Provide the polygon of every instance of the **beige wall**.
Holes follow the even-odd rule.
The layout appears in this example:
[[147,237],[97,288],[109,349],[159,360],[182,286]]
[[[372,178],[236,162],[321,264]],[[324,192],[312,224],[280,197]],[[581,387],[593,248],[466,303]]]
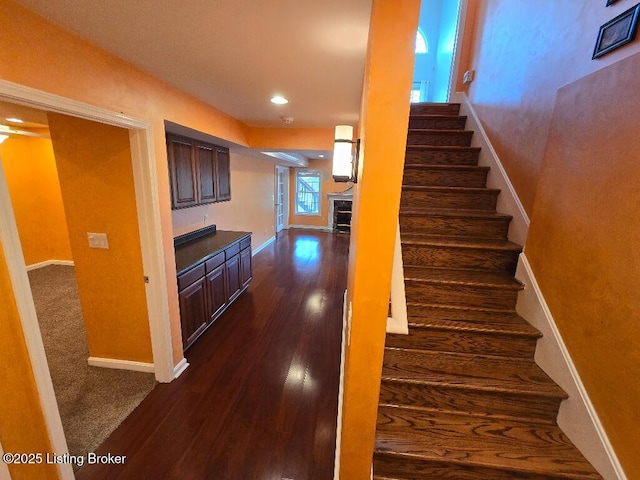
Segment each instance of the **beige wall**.
[[640,459],[637,454],[640,435],[640,294],[637,284],[640,273],[640,194],[640,151],[638,147],[638,114],[640,107],[640,53],[567,85],[559,90],[551,124],[526,251],[538,281],[592,401],[629,479],[640,478]]
[[268,161],[244,156],[231,152],[231,201],[224,202],[176,210],[172,212],[174,235],[179,235],[214,224],[221,230],[248,231],[253,232],[252,245],[254,249],[258,247],[275,235],[275,211],[274,207],[275,181],[275,163]]
[[21,136],[13,136],[0,145],[0,154],[8,185],[26,264],[30,265],[50,260],[72,260],[71,252],[56,165],[52,145],[50,139]]
[[328,193],[342,192],[351,186],[351,183],[342,183],[334,181],[332,175],[332,164],[331,159],[311,159],[308,164],[307,170],[316,170],[320,171],[322,176],[321,189],[321,196],[320,215],[295,215],[296,183],[296,168],[290,168],[290,183],[289,220],[289,225],[302,226],[327,227],[329,224],[328,212],[329,214],[329,200],[327,196]]
[[477,4],[475,39],[472,57],[469,66],[476,70],[476,78],[469,90],[469,96],[483,123],[527,212],[531,214],[546,144],[557,89],[605,66],[611,64],[640,50],[640,42],[636,41],[596,60],[591,60],[599,26],[631,7],[635,3],[627,0],[618,1],[615,5],[605,8],[605,0],[581,0],[468,0]]

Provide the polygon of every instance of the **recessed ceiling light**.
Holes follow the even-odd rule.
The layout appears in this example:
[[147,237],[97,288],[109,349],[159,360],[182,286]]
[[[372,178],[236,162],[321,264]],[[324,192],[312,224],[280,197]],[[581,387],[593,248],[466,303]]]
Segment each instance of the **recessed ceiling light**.
[[275,104],[282,105],[287,104],[289,101],[285,97],[278,95],[271,97],[271,102]]
[[326,155],[321,154],[317,157],[322,158],[326,157],[324,156]]
[[25,123],[21,119],[13,117],[9,117],[11,118],[6,118],[6,121],[12,123]]

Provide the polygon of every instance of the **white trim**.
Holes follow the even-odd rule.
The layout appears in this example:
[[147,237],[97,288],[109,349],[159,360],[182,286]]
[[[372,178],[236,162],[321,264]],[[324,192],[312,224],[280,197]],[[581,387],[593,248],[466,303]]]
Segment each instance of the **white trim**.
[[175,379],[179,377],[189,366],[190,365],[184,357],[174,368],[173,374],[173,378]]
[[[0,239],[4,252],[8,271],[28,353],[30,358],[33,375],[53,453],[62,454],[69,452],[61,421],[42,340],[25,265],[24,259],[4,171],[0,162]],[[74,480],[72,464],[57,464],[58,476],[63,480]]]
[[149,322],[156,379],[160,382],[168,383],[174,379],[173,372],[174,368],[168,295],[164,250],[162,238],[157,174],[151,128],[150,126],[143,130],[130,130],[130,142],[140,240],[144,274],[149,280],[145,285],[146,299]]
[[143,372],[148,373],[154,373],[155,367],[153,363],[149,363],[116,359],[96,357],[88,357],[88,365],[95,367],[117,369]]
[[334,461],[334,480],[339,480],[340,474],[340,464],[341,442],[343,412],[344,394],[345,361],[346,355],[346,342],[347,316],[347,291],[345,290],[343,301],[343,324],[341,340],[341,349],[340,372],[339,382],[338,403],[338,412],[336,432],[336,441]]
[[291,229],[303,229],[320,230],[324,231],[331,232],[332,230],[324,226],[304,225],[289,225],[288,228]]
[[455,96],[457,85],[457,80],[461,65],[462,50],[461,47],[464,42],[464,32],[467,18],[468,4],[468,0],[460,0],[458,14],[455,37],[452,66],[451,68],[448,95],[448,100]]
[[509,239],[522,245],[526,242],[530,220],[512,185],[504,168],[489,138],[486,133],[476,112],[465,93],[457,92],[454,96],[456,101],[461,102],[460,115],[467,115],[467,130],[475,130],[472,139],[472,146],[481,148],[478,165],[491,167],[487,180],[487,187],[500,189],[501,193],[498,198],[497,211],[514,216],[509,228]]
[[408,335],[408,321],[406,303],[404,276],[402,254],[402,249],[399,222],[396,231],[396,237],[392,270],[391,287],[390,298],[391,296],[391,317],[387,318],[386,332],[400,334]]
[[40,262],[33,264],[27,265],[26,268],[27,271],[31,271],[37,269],[52,265],[67,266],[74,266],[74,262],[70,260],[48,260],[46,261]]
[[[8,465],[4,462],[0,460],[0,480],[11,480],[10,471],[9,473]],[[2,444],[0,442],[0,458],[4,455],[4,451],[2,447]]]
[[[173,376],[173,360],[165,266],[159,209],[152,129],[150,122],[134,119],[125,115],[6,81],[0,79],[0,100],[69,115],[134,130],[130,135],[132,158],[144,272],[151,281],[146,286],[148,311],[156,379],[163,382],[170,382]],[[18,234],[5,178],[3,171],[0,175],[0,240],[4,247],[9,272],[38,391],[46,425],[54,452],[62,454],[68,451],[45,355]],[[71,464],[58,464],[57,468],[61,480],[72,480],[74,476]]]
[[252,257],[254,256],[267,247],[276,240],[276,236],[273,236],[270,238],[261,245],[254,250],[252,250]]
[[626,476],[604,429],[559,331],[525,254],[521,253],[516,276],[526,287],[519,295],[516,309],[521,316],[525,318],[544,335],[538,342],[535,354],[536,363],[557,383],[564,389],[570,398],[562,402],[558,417],[558,425],[605,479],[627,480]]

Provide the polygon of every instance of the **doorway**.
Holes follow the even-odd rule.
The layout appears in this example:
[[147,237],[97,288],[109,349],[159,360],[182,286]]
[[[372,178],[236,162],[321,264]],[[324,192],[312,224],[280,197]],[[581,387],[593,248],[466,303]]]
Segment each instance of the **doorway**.
[[275,210],[275,232],[278,233],[288,226],[288,215],[289,207],[288,203],[289,193],[289,167],[277,166],[276,167]]
[[[150,280],[144,286],[153,356],[152,368],[158,381],[169,382],[175,377],[172,351],[166,278],[162,241],[155,161],[153,157],[152,133],[150,124],[127,116],[5,81],[0,80],[0,101],[19,104],[34,108],[68,115],[126,129],[130,147],[130,163],[135,191],[135,208],[139,226],[138,234],[141,250],[144,276]],[[0,242],[4,251],[8,273],[11,283],[20,323],[28,351],[36,388],[53,451],[59,453],[68,451],[50,376],[28,278],[21,243],[4,173],[0,168]],[[71,465],[60,463],[57,467],[60,477],[66,480],[74,478]],[[184,369],[184,360],[178,365]]]

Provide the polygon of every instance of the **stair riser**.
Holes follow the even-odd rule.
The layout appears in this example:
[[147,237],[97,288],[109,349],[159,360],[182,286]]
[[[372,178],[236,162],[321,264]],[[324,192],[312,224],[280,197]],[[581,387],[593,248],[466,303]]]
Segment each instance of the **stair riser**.
[[560,404],[560,399],[544,397],[533,397],[529,395],[508,394],[504,393],[478,390],[416,384],[382,380],[380,395],[380,403],[387,404],[434,409],[463,413],[528,418],[541,423],[554,424]]
[[431,132],[415,132],[409,131],[407,138],[407,145],[421,145],[444,146],[460,146],[467,147],[471,145],[471,140],[473,132]]
[[386,346],[410,349],[424,349],[429,350],[462,353],[506,356],[512,358],[526,358],[533,359],[537,340],[533,338],[493,334],[482,332],[472,332],[453,330],[440,330],[410,327],[410,335],[398,335],[388,334],[386,338]]
[[478,164],[478,151],[474,150],[453,151],[437,150],[427,150],[411,149],[409,146],[406,151],[405,162],[408,163],[432,165],[467,165],[472,166]]
[[452,208],[467,209],[491,211],[495,211],[498,193],[490,190],[469,193],[467,192],[437,192],[410,190],[403,190],[401,198],[401,208]]
[[458,115],[459,113],[460,105],[458,104],[424,105],[416,104],[412,104],[410,108],[410,113],[413,115]]
[[441,480],[557,480],[561,477],[532,474],[487,468],[479,466],[473,467],[434,461],[428,461],[398,456],[395,457],[377,452],[374,456],[374,476],[379,477],[408,480],[422,480],[426,479]]
[[400,219],[401,234],[423,234],[449,236],[452,237],[458,236],[462,237],[466,236],[470,237],[492,239],[506,239],[508,231],[510,219],[508,218],[493,219],[469,217],[470,218],[457,218],[434,216],[427,215],[421,216],[404,216],[401,212]]
[[403,182],[404,185],[431,186],[451,186],[481,188],[486,186],[487,171],[482,169],[444,171],[436,169],[429,169],[405,167]]
[[409,129],[439,129],[464,130],[466,122],[466,117],[462,116],[460,117],[451,118],[425,117],[411,117],[409,120]]
[[464,248],[445,246],[402,244],[403,263],[408,266],[419,266],[455,269],[469,269],[499,271],[514,273],[520,252],[511,250],[495,250],[479,248]]
[[442,305],[473,308],[482,308],[506,311],[515,309],[517,298],[517,291],[513,290],[485,288],[472,286],[460,286],[441,284],[427,284],[406,279],[405,284],[406,297],[408,302],[436,305]]

